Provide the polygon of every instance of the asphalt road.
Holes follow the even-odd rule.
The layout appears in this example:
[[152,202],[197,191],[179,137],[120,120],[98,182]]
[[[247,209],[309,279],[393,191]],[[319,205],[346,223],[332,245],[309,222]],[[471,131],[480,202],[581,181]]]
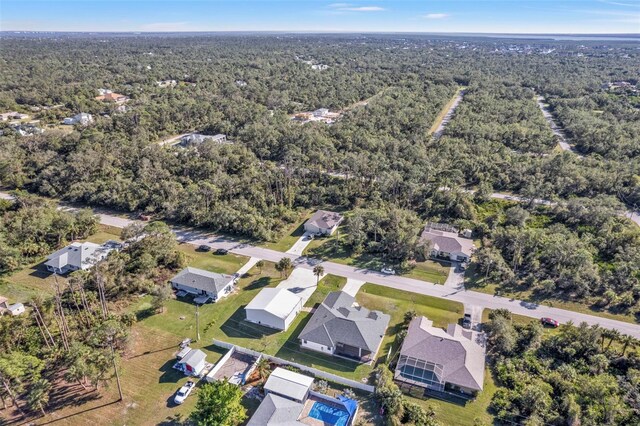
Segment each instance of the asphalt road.
[[[285,257],[290,257],[295,267],[310,269],[321,263],[327,273],[407,291],[441,298],[479,307],[492,309],[505,308],[513,313],[534,318],[550,317],[562,323],[572,321],[576,324],[583,321],[591,325],[596,323],[605,328],[615,329],[640,339],[640,325],[575,312],[519,300],[466,290],[462,288],[454,289],[420,280],[404,277],[384,274],[380,272],[306,257],[241,243],[228,238],[206,233],[185,227],[174,227],[179,242],[195,245],[207,244],[215,249],[224,248],[241,255],[276,262]],[[136,221],[100,211],[99,215],[102,224],[121,228]],[[67,209],[74,209],[70,207],[61,207]]]

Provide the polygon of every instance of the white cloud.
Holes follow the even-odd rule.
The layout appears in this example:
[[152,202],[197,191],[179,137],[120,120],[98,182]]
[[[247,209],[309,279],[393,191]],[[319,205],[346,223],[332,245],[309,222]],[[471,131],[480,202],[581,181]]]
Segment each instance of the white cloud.
[[377,6],[355,6],[351,4],[347,3],[334,3],[329,5],[330,8],[340,11],[361,12],[373,12],[384,11],[385,8]]
[[443,19],[448,17],[451,15],[444,13],[431,13],[424,15],[424,18],[431,19]]

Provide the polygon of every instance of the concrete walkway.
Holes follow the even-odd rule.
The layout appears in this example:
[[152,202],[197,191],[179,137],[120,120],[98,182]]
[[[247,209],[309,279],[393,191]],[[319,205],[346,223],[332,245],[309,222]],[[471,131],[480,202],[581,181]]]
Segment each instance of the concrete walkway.
[[363,284],[365,284],[365,281],[355,279],[351,278],[347,278],[347,281],[345,285],[342,290],[343,291],[352,296],[355,297],[358,292]]
[[[312,270],[301,268],[295,268],[291,273],[287,279],[278,284],[277,288],[283,288],[288,290],[300,297],[302,301],[303,306],[317,289],[317,282],[318,278],[314,275]],[[324,274],[320,276],[321,280],[327,274]]]
[[245,274],[248,273],[249,270],[255,266],[257,262],[261,260],[260,258],[256,257],[251,257],[248,262],[243,265],[237,272],[237,276],[241,277]]

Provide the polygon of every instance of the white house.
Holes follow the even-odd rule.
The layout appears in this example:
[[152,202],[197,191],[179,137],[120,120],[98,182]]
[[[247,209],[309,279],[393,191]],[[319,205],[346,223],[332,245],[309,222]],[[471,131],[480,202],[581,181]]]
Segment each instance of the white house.
[[181,144],[184,146],[191,145],[200,144],[208,140],[211,140],[216,143],[222,144],[228,142],[225,134],[207,135],[194,133],[183,136],[181,139]]
[[312,112],[315,117],[324,117],[330,111],[326,108],[320,108]]
[[287,289],[281,288],[263,288],[245,308],[246,320],[253,323],[280,330],[286,330],[288,328],[302,308],[302,299]]
[[341,214],[335,212],[320,210],[318,210],[310,219],[305,222],[304,227],[305,231],[314,234],[320,234],[329,235],[333,234],[344,218]]
[[93,116],[91,114],[85,113],[79,113],[72,117],[66,118],[63,120],[63,124],[68,125],[72,125],[79,124],[85,126],[94,122]]
[[25,306],[21,303],[9,304],[8,300],[4,297],[0,296],[0,315],[7,313],[13,316],[19,315],[25,312]]
[[307,376],[279,367],[272,372],[264,385],[265,394],[274,394],[297,402],[301,402],[305,401],[313,384],[314,378]]
[[192,267],[186,267],[169,281],[174,289],[181,290],[194,295],[207,297],[215,302],[229,295],[233,290],[236,280],[234,276],[212,272]]
[[74,242],[66,247],[55,252],[48,256],[47,260],[44,264],[49,272],[60,274],[64,274],[68,272],[79,270],[87,270],[105,258],[115,247],[108,242],[102,245],[89,242],[79,243],[81,242]]

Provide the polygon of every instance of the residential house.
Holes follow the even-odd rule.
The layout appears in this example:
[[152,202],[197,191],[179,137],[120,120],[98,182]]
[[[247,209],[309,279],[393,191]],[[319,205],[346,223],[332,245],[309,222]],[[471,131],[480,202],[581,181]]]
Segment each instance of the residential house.
[[264,288],[259,292],[245,308],[246,320],[253,323],[279,330],[287,330],[288,328],[302,308],[303,303],[301,298],[285,288]]
[[324,301],[320,304],[311,318],[298,337],[301,342],[301,347],[332,355],[344,357],[365,363],[373,360],[380,346],[390,319],[390,316],[379,311],[371,311],[355,304],[355,298],[344,292],[333,292],[328,294]]
[[410,324],[400,352],[394,375],[396,380],[423,387],[430,390],[455,392],[473,396],[483,389],[485,366],[485,353],[483,348],[474,341],[474,332],[463,328],[457,324],[450,324],[446,330],[432,326],[433,322],[422,316],[413,319]]
[[63,124],[68,125],[72,125],[79,124],[85,126],[90,124],[94,122],[93,116],[91,114],[85,113],[79,113],[72,117],[66,118],[64,119]]
[[194,133],[183,136],[181,139],[181,145],[186,146],[190,145],[194,145],[203,143],[208,140],[210,140],[216,143],[222,144],[223,143],[228,143],[227,138],[225,134],[208,135]]
[[25,306],[21,303],[9,304],[8,299],[4,297],[0,296],[0,315],[8,314],[12,316],[16,316],[21,314],[25,312]]
[[53,253],[47,257],[47,261],[44,264],[49,272],[60,274],[65,274],[72,271],[81,270],[87,270],[105,258],[116,247],[109,242],[101,245],[89,242],[75,242]]
[[436,258],[441,258],[452,261],[464,262],[468,262],[475,248],[472,239],[460,237],[458,233],[435,229],[431,227],[427,226],[422,233],[420,237],[420,243],[428,250],[429,256]]
[[127,102],[130,98],[126,96],[116,93],[109,91],[107,91],[103,94],[98,95],[100,96],[95,97],[96,100],[106,102],[122,103]]
[[329,113],[329,110],[326,108],[320,108],[312,112],[315,117],[323,117]]
[[304,227],[305,231],[314,234],[318,234],[329,235],[333,234],[345,217],[338,213],[329,211],[319,210],[309,219],[305,222]]
[[192,267],[186,267],[170,280],[172,287],[177,290],[181,290],[194,295],[203,296],[203,302],[209,299],[215,302],[229,295],[233,290],[236,280],[234,276],[212,272]]
[[175,80],[165,80],[163,81],[157,81],[156,83],[158,87],[163,87],[161,88],[168,87],[174,87],[177,85],[177,81]]
[[341,395],[334,398],[312,391],[313,378],[278,367],[272,372],[264,386],[265,397],[247,424],[249,426],[293,426],[300,425],[351,426],[356,418],[358,410],[358,402]]

